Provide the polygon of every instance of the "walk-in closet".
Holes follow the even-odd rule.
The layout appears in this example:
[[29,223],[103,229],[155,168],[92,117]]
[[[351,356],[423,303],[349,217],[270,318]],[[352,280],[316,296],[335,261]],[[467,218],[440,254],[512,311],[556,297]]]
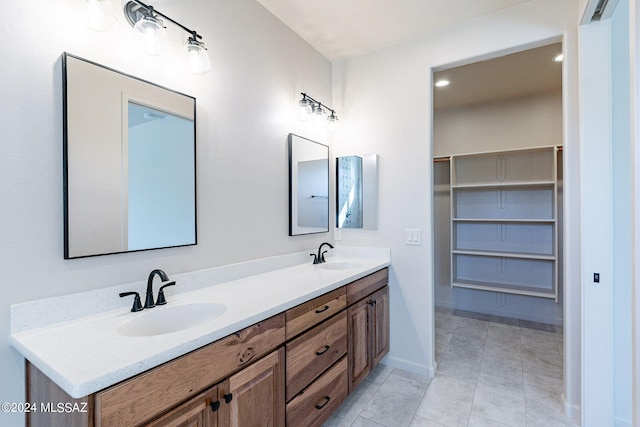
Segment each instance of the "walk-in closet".
[[[449,381],[477,388],[490,387],[496,398],[509,400],[520,414],[511,414],[515,419],[541,405],[559,410],[563,383],[563,316],[562,255],[563,211],[562,44],[554,43],[434,72],[434,189],[435,343],[438,374]],[[509,421],[507,414],[496,413],[493,419],[503,415],[505,424]]]

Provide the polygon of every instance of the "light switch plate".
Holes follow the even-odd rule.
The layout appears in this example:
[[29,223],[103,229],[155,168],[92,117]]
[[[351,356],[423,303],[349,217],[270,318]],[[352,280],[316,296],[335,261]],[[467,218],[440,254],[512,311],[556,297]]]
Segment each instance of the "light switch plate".
[[405,244],[408,245],[421,245],[421,230],[419,229],[405,229]]

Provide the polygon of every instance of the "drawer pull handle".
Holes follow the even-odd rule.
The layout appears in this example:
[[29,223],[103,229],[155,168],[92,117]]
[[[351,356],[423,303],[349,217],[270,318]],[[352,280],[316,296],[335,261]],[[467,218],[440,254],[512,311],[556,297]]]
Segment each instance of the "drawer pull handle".
[[322,399],[325,400],[321,403],[320,404],[316,404],[316,409],[320,410],[326,406],[330,401],[332,397],[326,396]]
[[319,356],[327,352],[330,348],[330,346],[329,345],[325,345],[322,350],[317,351],[316,354],[318,356]]
[[315,314],[316,313],[318,314],[323,312],[329,309],[330,307],[329,305],[325,305],[323,308],[315,310]]
[[230,394],[224,394],[223,397],[225,401],[227,404],[231,402],[233,397],[232,393],[228,393]]

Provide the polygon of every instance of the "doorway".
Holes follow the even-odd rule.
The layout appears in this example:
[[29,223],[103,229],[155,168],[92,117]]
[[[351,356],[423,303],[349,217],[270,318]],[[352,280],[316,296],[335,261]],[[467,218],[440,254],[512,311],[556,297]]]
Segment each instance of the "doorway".
[[[434,164],[434,258],[435,344],[438,372],[476,383],[476,390],[488,387],[497,378],[510,387],[490,391],[501,390],[503,399],[516,398],[512,406],[526,414],[543,412],[564,422],[562,394],[564,390],[563,359],[564,341],[562,216],[563,208],[563,155],[562,43],[555,41],[540,46],[471,63],[434,70],[433,146]],[[491,402],[474,401],[472,407],[486,410],[491,421],[509,423],[521,415],[493,410]],[[551,387],[545,396],[533,395],[543,382]],[[541,405],[534,411],[526,405]]]

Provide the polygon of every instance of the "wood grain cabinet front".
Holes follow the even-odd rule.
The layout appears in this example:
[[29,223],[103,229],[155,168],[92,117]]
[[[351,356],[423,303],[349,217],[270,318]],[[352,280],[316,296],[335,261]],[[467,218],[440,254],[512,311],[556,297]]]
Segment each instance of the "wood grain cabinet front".
[[219,403],[217,396],[219,389],[215,386],[191,399],[157,419],[145,425],[145,427],[217,427],[218,425],[215,409]]
[[342,359],[322,375],[287,404],[286,409],[287,427],[312,427],[321,426],[324,421],[336,410],[348,395],[348,387],[347,358],[343,357]]
[[347,318],[344,310],[336,316],[322,323],[295,339],[286,344],[287,376],[287,386],[286,390],[287,402],[291,399],[329,367],[347,353]]
[[286,312],[286,339],[289,340],[308,329],[339,312],[346,307],[346,287],[340,288],[297,306],[291,309]]
[[389,294],[387,282],[388,276],[388,270],[384,269],[351,284],[347,285],[347,297],[362,297],[347,308],[349,375],[349,391],[352,392],[355,388],[381,360],[389,352]]
[[249,365],[277,347],[284,342],[284,315],[280,314],[260,322],[193,352],[183,356],[96,394],[96,427],[116,426],[120,427],[137,426],[157,416],[237,371]]
[[145,425],[145,427],[215,427],[219,426],[232,427],[285,427],[284,376],[284,349],[280,348],[228,378],[219,384],[191,399],[157,419]]

